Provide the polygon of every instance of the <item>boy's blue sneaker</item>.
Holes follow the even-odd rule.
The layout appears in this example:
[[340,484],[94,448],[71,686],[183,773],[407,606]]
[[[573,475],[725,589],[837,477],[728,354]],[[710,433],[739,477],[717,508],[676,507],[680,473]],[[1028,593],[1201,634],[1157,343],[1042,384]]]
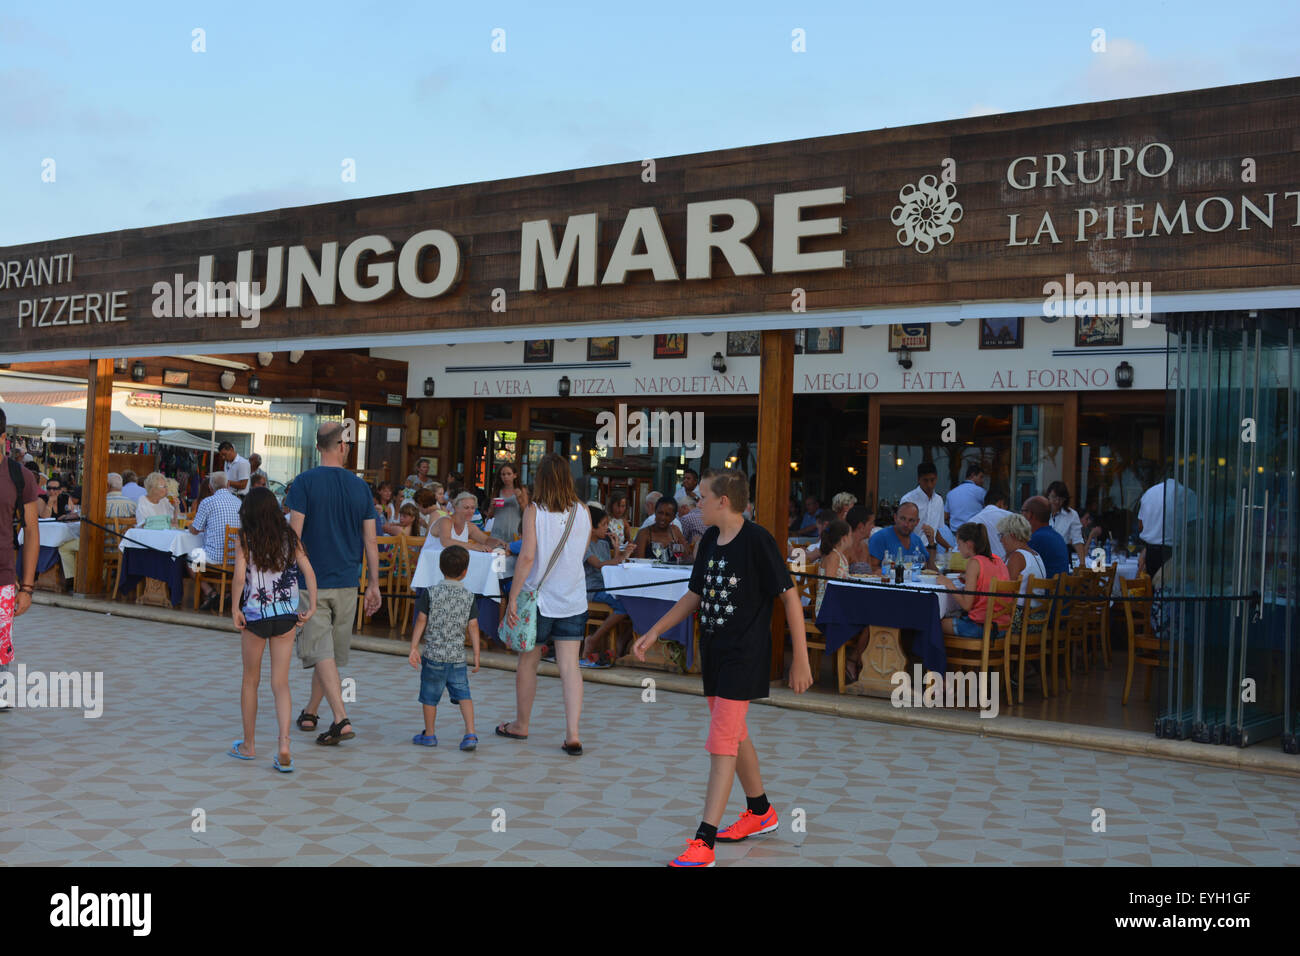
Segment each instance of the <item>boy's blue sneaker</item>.
[[463,751],[472,751],[476,749],[478,740],[476,734],[466,734],[460,743],[459,749]]
[[421,732],[413,736],[412,741],[414,744],[432,747],[437,745],[437,740],[436,735],[430,734],[427,735]]

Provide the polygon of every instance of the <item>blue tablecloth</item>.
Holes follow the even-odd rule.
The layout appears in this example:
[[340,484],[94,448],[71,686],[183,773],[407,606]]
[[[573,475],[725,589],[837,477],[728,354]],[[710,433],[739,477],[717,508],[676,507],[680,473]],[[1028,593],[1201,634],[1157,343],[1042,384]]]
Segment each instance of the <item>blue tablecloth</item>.
[[42,574],[54,567],[59,559],[59,552],[57,547],[50,547],[40,546],[38,553],[38,558],[36,570],[38,574]]
[[[612,593],[621,601],[628,613],[637,634],[643,634],[656,624],[674,606],[675,602],[666,600],[634,596],[634,591],[616,591]],[[685,646],[688,669],[693,667],[694,635],[695,614],[691,616],[673,629],[662,634],[662,638]]]
[[174,607],[180,607],[183,600],[183,582],[187,556],[183,555],[178,557],[152,550],[131,547],[123,549],[119,581],[119,593],[129,593],[146,577],[161,580],[168,584],[171,600]]
[[836,587],[828,587],[816,620],[826,639],[826,652],[829,656],[869,625],[893,627],[912,634],[911,652],[921,657],[925,671],[946,672],[946,654],[940,622],[937,597],[935,593],[874,588]]

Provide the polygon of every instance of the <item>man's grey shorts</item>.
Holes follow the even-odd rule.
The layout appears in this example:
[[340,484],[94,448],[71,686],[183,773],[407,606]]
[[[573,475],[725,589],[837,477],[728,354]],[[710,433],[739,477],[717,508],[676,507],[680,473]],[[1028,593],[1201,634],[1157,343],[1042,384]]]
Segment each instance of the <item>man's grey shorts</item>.
[[349,658],[350,642],[357,611],[358,590],[354,587],[319,590],[316,611],[310,619],[299,630],[296,641],[297,652],[305,668],[311,668],[323,660],[334,660],[339,668],[347,665]]

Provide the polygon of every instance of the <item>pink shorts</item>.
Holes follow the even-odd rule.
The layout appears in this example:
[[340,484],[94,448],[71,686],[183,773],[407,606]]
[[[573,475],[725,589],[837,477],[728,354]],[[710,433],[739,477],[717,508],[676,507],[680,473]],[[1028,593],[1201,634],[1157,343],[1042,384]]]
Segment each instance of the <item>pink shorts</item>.
[[711,716],[706,748],[710,754],[737,756],[739,744],[748,738],[746,716],[749,702],[708,696],[707,701]]
[[16,585],[7,585],[0,589],[0,665],[6,665],[12,662],[14,655],[11,636],[12,624],[16,607],[16,599],[17,589]]

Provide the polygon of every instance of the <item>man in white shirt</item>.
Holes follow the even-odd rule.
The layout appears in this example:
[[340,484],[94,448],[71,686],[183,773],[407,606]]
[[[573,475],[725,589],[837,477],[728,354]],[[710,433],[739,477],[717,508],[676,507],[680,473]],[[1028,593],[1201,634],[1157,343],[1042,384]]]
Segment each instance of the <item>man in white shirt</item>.
[[918,486],[900,499],[900,504],[911,503],[917,506],[919,514],[918,530],[926,537],[928,547],[933,548],[937,545],[949,550],[955,546],[955,541],[945,524],[945,511],[943,497],[935,492],[938,474],[936,466],[931,462],[925,461],[917,466]]
[[227,480],[227,486],[231,492],[238,496],[242,497],[247,494],[251,471],[248,460],[237,454],[232,444],[227,441],[221,443],[218,448],[219,457],[224,461],[224,470]]
[[[1171,554],[1172,547],[1179,538],[1178,524],[1181,517],[1189,522],[1195,519],[1198,505],[1196,495],[1170,477],[1160,484],[1154,485],[1145,492],[1140,500],[1138,516],[1140,538],[1145,546],[1140,559],[1139,568],[1154,576]],[[1180,509],[1185,509],[1185,514],[1180,515]]]
[[1001,543],[997,527],[999,521],[1013,513],[996,505],[987,505],[968,520],[983,525],[988,534],[991,553],[1005,561],[1007,557],[1005,550]]
[[674,497],[680,509],[684,503],[688,503],[693,507],[699,504],[699,496],[695,490],[699,482],[699,474],[692,468],[687,468],[684,472],[682,481],[677,487]]

